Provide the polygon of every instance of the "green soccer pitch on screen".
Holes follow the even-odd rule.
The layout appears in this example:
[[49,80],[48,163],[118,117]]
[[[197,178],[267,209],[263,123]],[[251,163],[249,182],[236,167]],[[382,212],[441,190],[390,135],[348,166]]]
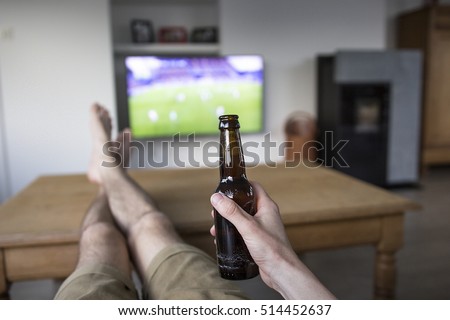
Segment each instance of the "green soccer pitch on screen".
[[134,56],[126,57],[128,110],[129,124],[134,138],[148,138],[169,137],[176,134],[187,135],[194,133],[198,135],[212,135],[218,133],[218,116],[225,114],[238,114],[242,133],[254,133],[263,131],[263,103],[264,79],[263,60],[261,56],[249,55],[234,55],[219,57],[176,57]]

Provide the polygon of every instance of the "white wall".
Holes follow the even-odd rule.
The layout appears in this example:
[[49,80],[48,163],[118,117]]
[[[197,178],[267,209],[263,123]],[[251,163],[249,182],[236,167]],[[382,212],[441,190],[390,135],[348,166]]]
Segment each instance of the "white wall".
[[6,153],[7,151],[5,141],[5,131],[4,122],[5,124],[3,109],[3,101],[1,91],[2,93],[1,86],[1,81],[0,83],[0,205],[10,194],[9,186],[10,188],[9,172],[7,164],[7,160]]
[[303,110],[316,115],[316,94],[315,59],[318,54],[332,53],[339,49],[383,49],[385,45],[385,0],[313,0],[245,0],[226,0],[220,2],[221,42],[223,53],[258,53],[264,55],[267,69],[266,107],[267,113],[267,129],[280,136],[284,122],[289,113],[295,110]]
[[10,30],[9,34],[0,39],[0,78],[2,92],[5,140],[8,150],[6,157],[10,170],[11,190],[14,194],[39,175],[80,172],[84,172],[87,166],[90,148],[88,124],[88,107],[94,101],[98,101],[114,109],[113,73],[108,0],[19,0],[1,0],[0,5],[0,15],[1,31]]

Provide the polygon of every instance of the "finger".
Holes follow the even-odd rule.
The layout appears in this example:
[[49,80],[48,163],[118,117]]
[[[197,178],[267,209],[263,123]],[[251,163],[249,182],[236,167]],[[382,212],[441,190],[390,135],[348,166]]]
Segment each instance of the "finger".
[[214,210],[211,210],[211,215],[213,219],[214,217]]
[[216,193],[211,196],[211,203],[218,213],[228,220],[237,228],[240,233],[243,233],[240,231],[245,231],[248,229],[251,216],[246,213],[243,209],[232,200],[225,196],[219,193]]
[[260,208],[267,207],[272,207],[279,208],[276,204],[270,197],[264,189],[260,184],[254,181],[251,181],[251,185],[253,186],[254,190],[256,203],[258,212]]

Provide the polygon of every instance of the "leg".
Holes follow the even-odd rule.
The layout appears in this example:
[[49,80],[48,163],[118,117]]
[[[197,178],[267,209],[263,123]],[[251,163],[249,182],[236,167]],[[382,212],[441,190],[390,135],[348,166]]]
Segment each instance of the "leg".
[[121,233],[116,227],[110,211],[107,198],[104,191],[100,189],[99,193],[89,209],[83,222],[80,243],[80,253],[77,268],[94,263],[106,264],[114,267],[125,274],[130,275],[131,269],[126,241]]
[[[91,129],[93,136],[94,150],[88,177],[93,181],[102,185],[106,192],[112,213],[117,224],[126,236],[135,265],[142,276],[148,265],[159,252],[168,246],[182,242],[168,218],[158,210],[154,202],[146,192],[130,178],[121,165],[114,167],[107,167],[102,165],[102,161],[110,160],[108,156],[100,152],[105,144],[111,139],[111,129],[109,116],[105,109],[95,104],[91,110]],[[127,161],[129,157],[127,145],[131,135],[120,134],[118,138],[121,143],[122,160]]]
[[156,208],[152,199],[127,175],[122,173],[102,175],[113,214],[122,227],[128,238],[128,244],[134,261],[144,285],[144,296],[156,299],[239,299],[246,298],[244,294],[232,284],[220,278],[216,264],[206,253],[183,243],[168,218]]
[[141,276],[149,264],[158,253],[167,247],[182,242],[175,230],[170,220],[156,208],[152,199],[127,175],[122,172],[103,175],[110,205],[114,217],[124,233],[127,237],[129,247],[135,264]]
[[56,298],[61,299],[133,299],[137,298],[131,279],[131,268],[126,241],[121,233],[116,227],[110,212],[106,195],[103,189],[100,189],[99,193],[89,209],[83,222],[80,244],[79,260],[74,273],[67,279],[58,292]]
[[[100,165],[107,155],[100,152],[110,138],[110,121],[106,111],[99,106],[93,106],[91,113],[94,150],[92,163],[97,165],[90,168],[88,176],[93,181],[100,184],[105,189],[112,214],[116,222],[126,236],[132,258],[147,291],[153,298],[162,299],[170,299],[239,298],[244,295],[232,285],[219,277],[215,262],[204,253],[183,243],[168,217],[159,211],[153,199],[137,184],[129,177],[123,166],[109,167]],[[121,153],[123,161],[127,161],[129,155],[127,146],[130,135],[119,135],[122,148]],[[171,267],[176,267],[174,271]]]
[[402,245],[403,241],[403,213],[398,215],[382,218],[381,240],[377,247],[375,274],[375,299],[395,299],[396,268],[395,259],[395,254]]

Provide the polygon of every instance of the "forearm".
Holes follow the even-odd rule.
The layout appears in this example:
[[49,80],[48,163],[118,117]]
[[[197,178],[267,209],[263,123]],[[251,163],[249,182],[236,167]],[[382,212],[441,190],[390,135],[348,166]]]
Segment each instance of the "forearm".
[[275,290],[279,292],[285,299],[296,300],[309,300],[332,299],[336,299],[333,294],[329,292],[306,266],[298,259],[296,255],[292,252],[281,258],[279,261],[281,261],[277,268],[277,272],[272,275],[272,279]]

